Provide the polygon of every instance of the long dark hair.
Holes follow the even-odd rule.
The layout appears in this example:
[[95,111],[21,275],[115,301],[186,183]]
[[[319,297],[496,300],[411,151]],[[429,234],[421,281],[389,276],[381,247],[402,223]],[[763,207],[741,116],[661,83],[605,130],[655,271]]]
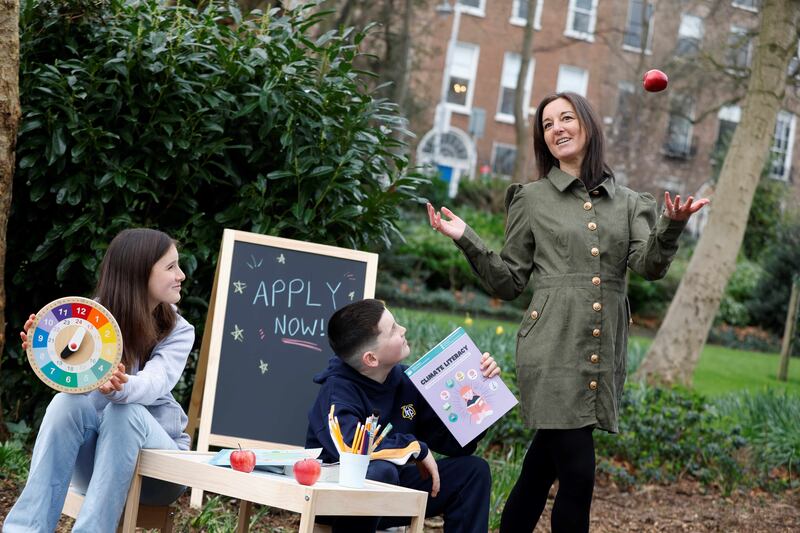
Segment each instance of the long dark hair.
[[534,124],[533,138],[536,161],[540,179],[545,177],[554,166],[560,166],[558,159],[553,156],[545,142],[542,120],[542,112],[549,103],[560,98],[567,100],[574,108],[581,126],[585,133],[587,145],[582,163],[579,177],[588,189],[592,189],[602,182],[605,175],[613,176],[613,173],[605,161],[605,146],[604,135],[597,115],[587,100],[583,96],[570,92],[561,92],[548,95],[539,103]]
[[122,361],[125,365],[126,371],[130,371],[135,361],[140,370],[148,360],[153,347],[173,329],[177,315],[169,303],[161,303],[154,309],[149,308],[149,279],[154,264],[176,243],[171,237],[158,230],[138,228],[122,231],[112,240],[103,258],[95,294],[101,304],[107,308],[118,322],[122,334],[124,351]]

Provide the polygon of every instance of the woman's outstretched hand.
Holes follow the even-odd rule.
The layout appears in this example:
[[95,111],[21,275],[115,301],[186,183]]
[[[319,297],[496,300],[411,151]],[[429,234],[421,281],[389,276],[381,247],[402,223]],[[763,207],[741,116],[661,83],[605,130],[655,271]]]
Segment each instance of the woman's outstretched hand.
[[[463,235],[466,228],[466,223],[446,207],[441,207],[441,213],[435,210],[431,204],[427,202],[427,209],[431,226],[433,229],[454,240],[460,239]],[[442,212],[449,220],[442,219]]]
[[705,198],[695,201],[693,197],[689,196],[685,203],[681,206],[680,199],[680,195],[676,195],[674,203],[671,199],[669,192],[665,192],[665,215],[669,218],[678,221],[684,221],[689,219],[691,215],[699,211],[706,205],[710,203],[709,199]]

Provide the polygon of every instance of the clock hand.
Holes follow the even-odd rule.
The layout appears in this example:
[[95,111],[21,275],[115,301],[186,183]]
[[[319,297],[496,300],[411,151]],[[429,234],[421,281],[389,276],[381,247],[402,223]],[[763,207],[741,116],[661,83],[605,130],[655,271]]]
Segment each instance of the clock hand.
[[78,327],[70,340],[61,352],[60,356],[63,360],[75,353],[80,347],[83,339],[86,333],[86,329],[82,327]]

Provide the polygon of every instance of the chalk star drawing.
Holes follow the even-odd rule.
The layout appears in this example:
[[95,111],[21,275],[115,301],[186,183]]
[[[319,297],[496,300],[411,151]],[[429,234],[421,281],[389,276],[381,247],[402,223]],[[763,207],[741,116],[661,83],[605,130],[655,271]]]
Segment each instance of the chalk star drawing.
[[246,287],[246,283],[237,280],[233,283],[234,289],[234,293],[244,294],[243,291]]
[[283,264],[285,264],[285,258],[284,254],[281,253],[277,258],[278,263]]
[[253,269],[261,267],[263,263],[263,259],[257,260],[251,253],[252,265],[250,261],[246,263],[249,268]]
[[234,331],[230,332],[236,341],[243,342],[243,336],[244,330],[239,328],[235,323],[235,327]]
[[263,360],[260,360],[259,368],[260,368],[262,375],[266,373],[268,370],[268,363],[263,362]]
[[351,291],[348,295],[350,300],[353,301],[355,296],[355,292],[353,291]]

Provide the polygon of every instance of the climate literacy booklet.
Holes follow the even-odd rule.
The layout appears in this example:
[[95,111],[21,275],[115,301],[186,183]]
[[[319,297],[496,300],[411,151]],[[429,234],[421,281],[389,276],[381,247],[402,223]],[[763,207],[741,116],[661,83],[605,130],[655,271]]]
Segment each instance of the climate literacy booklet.
[[483,376],[480,366],[482,353],[463,328],[459,327],[407,369],[404,371],[459,443],[464,446],[484,431],[517,404],[517,400],[499,376],[488,379]]

